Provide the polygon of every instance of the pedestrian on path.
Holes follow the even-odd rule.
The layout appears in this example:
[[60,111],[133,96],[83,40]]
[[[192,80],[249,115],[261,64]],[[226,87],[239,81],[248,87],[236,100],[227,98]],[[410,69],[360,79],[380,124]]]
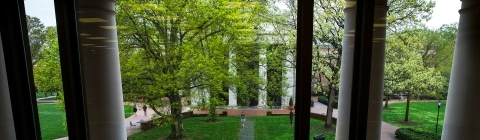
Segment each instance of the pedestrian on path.
[[136,102],[135,104],[134,102],[133,107],[134,116],[136,116],[137,108]]
[[147,116],[147,107],[145,103],[143,106],[144,115]]
[[290,118],[290,124],[292,127],[293,123],[293,118],[294,114],[292,110],[291,109],[289,114]]
[[246,116],[243,110],[242,109],[241,117],[242,127],[244,127],[244,124],[246,120]]

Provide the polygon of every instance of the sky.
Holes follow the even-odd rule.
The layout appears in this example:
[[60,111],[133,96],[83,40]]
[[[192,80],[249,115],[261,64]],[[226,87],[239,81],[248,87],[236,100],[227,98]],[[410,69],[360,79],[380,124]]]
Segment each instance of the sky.
[[[432,15],[432,19],[425,24],[431,28],[437,28],[444,24],[448,24],[458,22],[459,18],[459,14],[458,11],[461,7],[461,0],[432,0],[436,1],[436,5],[434,9],[434,13]],[[53,0],[25,0],[25,7],[27,15],[38,17],[46,26],[56,26],[54,7]]]

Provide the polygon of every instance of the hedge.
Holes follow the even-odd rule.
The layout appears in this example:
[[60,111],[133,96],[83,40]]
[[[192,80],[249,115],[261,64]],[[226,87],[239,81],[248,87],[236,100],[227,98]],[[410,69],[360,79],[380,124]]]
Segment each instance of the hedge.
[[[318,96],[318,100],[319,102],[324,104],[327,105],[328,105],[328,98],[325,96]],[[333,108],[337,108],[338,106],[338,100],[336,99],[335,98],[332,104]]]
[[441,139],[441,135],[434,133],[425,131],[417,130],[410,128],[400,128],[395,131],[395,133],[396,137],[400,140],[439,140]]

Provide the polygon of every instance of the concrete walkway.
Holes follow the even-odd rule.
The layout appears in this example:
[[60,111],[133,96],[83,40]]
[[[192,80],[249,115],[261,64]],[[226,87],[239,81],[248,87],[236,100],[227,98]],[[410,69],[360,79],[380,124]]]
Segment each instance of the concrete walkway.
[[240,126],[241,127],[240,130],[238,140],[254,140],[254,124],[252,119],[254,118],[250,117],[246,119],[245,125],[244,127]]
[[[399,139],[395,138],[395,131],[400,127],[384,122],[382,122],[381,137],[382,140],[397,140]],[[314,96],[312,96],[311,99],[314,100],[314,107],[311,108],[311,112],[316,113],[322,114],[326,114],[327,110],[327,106],[319,102],[318,101],[318,97]],[[338,113],[337,109],[333,109],[333,111],[332,115],[335,119],[337,117]],[[392,103],[401,102],[403,101],[394,100],[390,100],[388,104]]]

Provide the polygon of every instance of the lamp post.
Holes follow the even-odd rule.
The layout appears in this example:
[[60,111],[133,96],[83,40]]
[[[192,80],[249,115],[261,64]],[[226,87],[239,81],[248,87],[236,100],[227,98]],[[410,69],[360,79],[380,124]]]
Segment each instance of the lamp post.
[[439,113],[441,105],[441,100],[439,100],[438,103],[438,108],[437,119],[436,130],[436,134],[438,130],[438,123],[439,117]]

